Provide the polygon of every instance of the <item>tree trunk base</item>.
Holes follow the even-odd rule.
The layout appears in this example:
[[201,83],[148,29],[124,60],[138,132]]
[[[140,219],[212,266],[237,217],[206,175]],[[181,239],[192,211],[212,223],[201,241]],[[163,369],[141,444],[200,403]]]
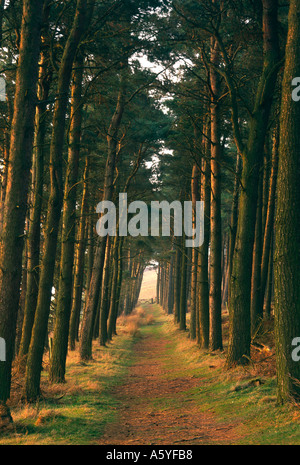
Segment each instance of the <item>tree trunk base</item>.
[[6,405],[0,404],[0,432],[6,431],[9,429],[11,429],[13,422],[10,412],[9,408]]

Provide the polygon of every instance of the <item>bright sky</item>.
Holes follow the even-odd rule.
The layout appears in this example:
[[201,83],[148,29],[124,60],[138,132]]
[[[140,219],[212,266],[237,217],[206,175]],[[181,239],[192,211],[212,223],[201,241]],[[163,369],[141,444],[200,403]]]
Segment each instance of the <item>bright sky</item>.
[[151,269],[146,269],[144,273],[142,285],[140,294],[139,299],[144,300],[142,299],[147,299],[147,300],[152,298],[155,299],[156,297],[156,291],[157,273],[155,270]]

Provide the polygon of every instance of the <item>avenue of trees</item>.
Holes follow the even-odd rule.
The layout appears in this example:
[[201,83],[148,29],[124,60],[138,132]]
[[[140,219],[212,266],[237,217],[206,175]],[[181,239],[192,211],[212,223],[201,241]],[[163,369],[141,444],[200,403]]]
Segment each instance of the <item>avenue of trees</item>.
[[[202,349],[214,351],[226,349],[226,370],[250,363],[252,343],[266,320],[274,319],[278,404],[300,399],[300,363],[292,354],[296,338],[300,338],[300,101],[293,97],[293,79],[300,76],[300,3],[296,0],[141,0],[35,0],[0,2],[0,73],[5,82],[5,101],[0,101],[0,171],[0,336],[6,343],[6,360],[0,362],[0,418],[11,418],[7,403],[11,393],[12,368],[15,363],[25,379],[24,398],[29,402],[38,401],[44,352],[50,350],[49,383],[67,382],[66,363],[68,351],[78,350],[80,361],[91,360],[94,339],[103,347],[117,335],[117,317],[131,313],[137,304],[144,271],[148,265],[157,267],[157,301],[174,319],[174,323]],[[96,232],[97,204],[103,200],[118,203],[119,193],[127,193],[129,201],[192,201],[194,222],[196,201],[204,202],[204,242],[198,247],[186,247],[186,236],[154,237],[128,237],[117,235],[100,237]],[[222,311],[229,310],[229,341],[224,344]]]

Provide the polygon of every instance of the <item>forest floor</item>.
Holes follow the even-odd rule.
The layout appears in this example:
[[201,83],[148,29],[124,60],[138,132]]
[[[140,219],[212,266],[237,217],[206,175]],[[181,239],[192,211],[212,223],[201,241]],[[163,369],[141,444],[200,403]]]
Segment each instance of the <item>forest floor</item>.
[[148,445],[171,444],[216,444],[233,443],[241,436],[235,429],[235,423],[231,421],[220,422],[216,420],[214,415],[208,411],[202,412],[194,398],[194,394],[197,389],[203,388],[205,381],[191,371],[172,348],[172,340],[170,335],[164,334],[164,322],[158,318],[147,330],[143,329],[143,335],[135,345],[135,361],[131,367],[124,383],[115,387],[112,394],[120,403],[118,420],[108,425],[103,436],[98,444]]
[[[154,316],[153,324],[140,329],[139,339],[134,346],[134,360],[123,383],[113,389],[112,394],[120,404],[117,421],[108,424],[98,444],[149,445],[217,445],[250,444],[300,444],[300,412],[298,406],[276,407],[274,366],[268,360],[273,357],[265,347],[255,361],[247,369],[224,371],[225,352],[212,353],[200,351],[188,337],[174,326],[172,316],[166,316],[157,305],[142,305],[146,313],[152,312]],[[270,337],[265,335],[267,341]]]
[[[23,379],[16,370],[13,379],[13,393],[10,406],[14,422],[12,428],[0,437],[0,444],[30,444],[161,445],[300,444],[300,410],[298,405],[277,406],[273,351],[269,331],[264,334],[264,347],[260,350],[254,349],[252,363],[246,368],[238,368],[226,371],[224,367],[226,350],[218,352],[201,351],[188,336],[188,332],[182,332],[173,324],[173,317],[165,314],[158,305],[143,303],[131,316],[118,319],[118,336],[105,348],[101,348],[96,340],[93,346],[93,360],[87,363],[79,363],[77,351],[68,355],[66,383],[62,385],[48,385],[48,361],[46,353],[42,381],[43,398],[35,405],[26,404],[22,399]],[[224,313],[225,325],[228,316]]]

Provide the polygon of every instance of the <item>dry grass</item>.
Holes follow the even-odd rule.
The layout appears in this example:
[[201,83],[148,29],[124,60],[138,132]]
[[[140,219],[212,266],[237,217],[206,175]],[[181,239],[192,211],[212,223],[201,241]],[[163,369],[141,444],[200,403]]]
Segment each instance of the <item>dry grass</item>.
[[[176,339],[176,344],[177,350],[184,354],[187,361],[190,365],[195,363],[200,367],[207,368],[213,371],[221,370],[221,377],[223,382],[233,382],[239,384],[252,379],[259,378],[263,380],[268,379],[274,379],[276,374],[275,359],[274,336],[273,320],[264,321],[255,339],[256,345],[251,345],[251,356],[250,363],[244,367],[238,366],[229,370],[226,369],[226,356],[228,341],[229,311],[225,309],[222,314],[222,322],[224,350],[212,352],[208,350],[201,350],[194,341],[190,339],[187,332],[185,337],[179,336],[181,333],[174,324],[174,315],[163,315],[168,323],[166,330],[170,335]],[[187,327],[189,327],[190,314],[187,314]]]
[[[182,333],[174,324],[174,316],[162,314],[159,305],[148,305],[136,308],[131,315],[119,317],[117,327],[118,336],[106,348],[100,347],[98,341],[93,341],[93,361],[81,363],[77,351],[68,353],[66,384],[50,385],[48,379],[49,357],[45,353],[41,386],[43,397],[36,405],[27,405],[22,399],[24,384],[24,377],[16,364],[14,368],[13,383],[13,394],[10,405],[14,422],[14,431],[0,440],[0,444],[90,444],[101,436],[104,427],[107,423],[114,422],[119,405],[111,394],[112,387],[122,384],[123,376],[130,364],[133,342],[138,345],[144,341],[138,337],[153,334],[155,343],[162,337],[167,344],[168,357],[164,359],[165,368],[164,381],[183,379],[189,379],[193,386],[202,380],[205,385],[205,390],[191,388],[191,394],[201,410],[213,410],[223,419],[241,416],[247,421],[247,435],[250,427],[255,442],[274,441],[278,443],[286,441],[298,441],[298,433],[293,424],[299,423],[300,413],[291,411],[283,412],[274,410],[275,394],[275,383],[272,379],[275,373],[273,333],[273,321],[265,323],[255,340],[256,346],[252,345],[251,362],[247,367],[239,367],[229,370],[225,368],[227,345],[227,335],[228,315],[225,311],[223,315],[224,330],[224,351],[199,350],[195,341],[190,340],[188,331]],[[269,423],[282,430],[282,438],[274,436],[270,428],[262,428]],[[264,423],[260,424],[256,417],[265,415]],[[261,438],[261,431],[268,431],[267,438]],[[160,397],[159,402],[160,408],[163,401]],[[295,415],[292,422],[290,415]],[[189,313],[186,322],[189,324]]]
[[118,318],[118,326],[122,328],[125,333],[130,335],[134,337],[139,337],[141,333],[140,332],[140,327],[150,325],[154,323],[154,316],[145,312],[145,310],[141,307],[137,307],[131,314],[127,316],[123,315]]
[[146,314],[145,310],[141,307],[135,307],[137,308],[133,311],[132,315],[137,316],[141,318],[144,318]]
[[153,315],[151,314],[150,314],[146,316],[145,320],[145,324],[148,325],[152,325],[155,321],[155,319]]
[[[83,444],[88,443],[100,435],[104,424],[115,414],[116,407],[110,404],[110,386],[120,381],[130,363],[130,355],[132,351],[133,338],[130,326],[135,319],[135,325],[140,325],[142,320],[142,313],[137,311],[137,314],[125,319],[122,324],[118,324],[118,335],[106,348],[100,347],[98,340],[93,342],[93,360],[86,362],[80,362],[78,350],[67,353],[66,382],[61,384],[50,384],[48,376],[49,366],[49,354],[45,351],[41,379],[41,397],[35,404],[28,404],[25,399],[25,374],[21,364],[16,360],[13,367],[11,397],[8,403],[13,419],[12,428],[8,429],[5,436],[0,438],[0,444]],[[86,425],[84,429],[78,429],[77,420]]]
[[44,424],[48,421],[50,421],[54,419],[60,418],[63,416],[56,411],[57,410],[51,409],[42,409],[39,413],[36,421],[35,422],[35,426],[38,426]]

